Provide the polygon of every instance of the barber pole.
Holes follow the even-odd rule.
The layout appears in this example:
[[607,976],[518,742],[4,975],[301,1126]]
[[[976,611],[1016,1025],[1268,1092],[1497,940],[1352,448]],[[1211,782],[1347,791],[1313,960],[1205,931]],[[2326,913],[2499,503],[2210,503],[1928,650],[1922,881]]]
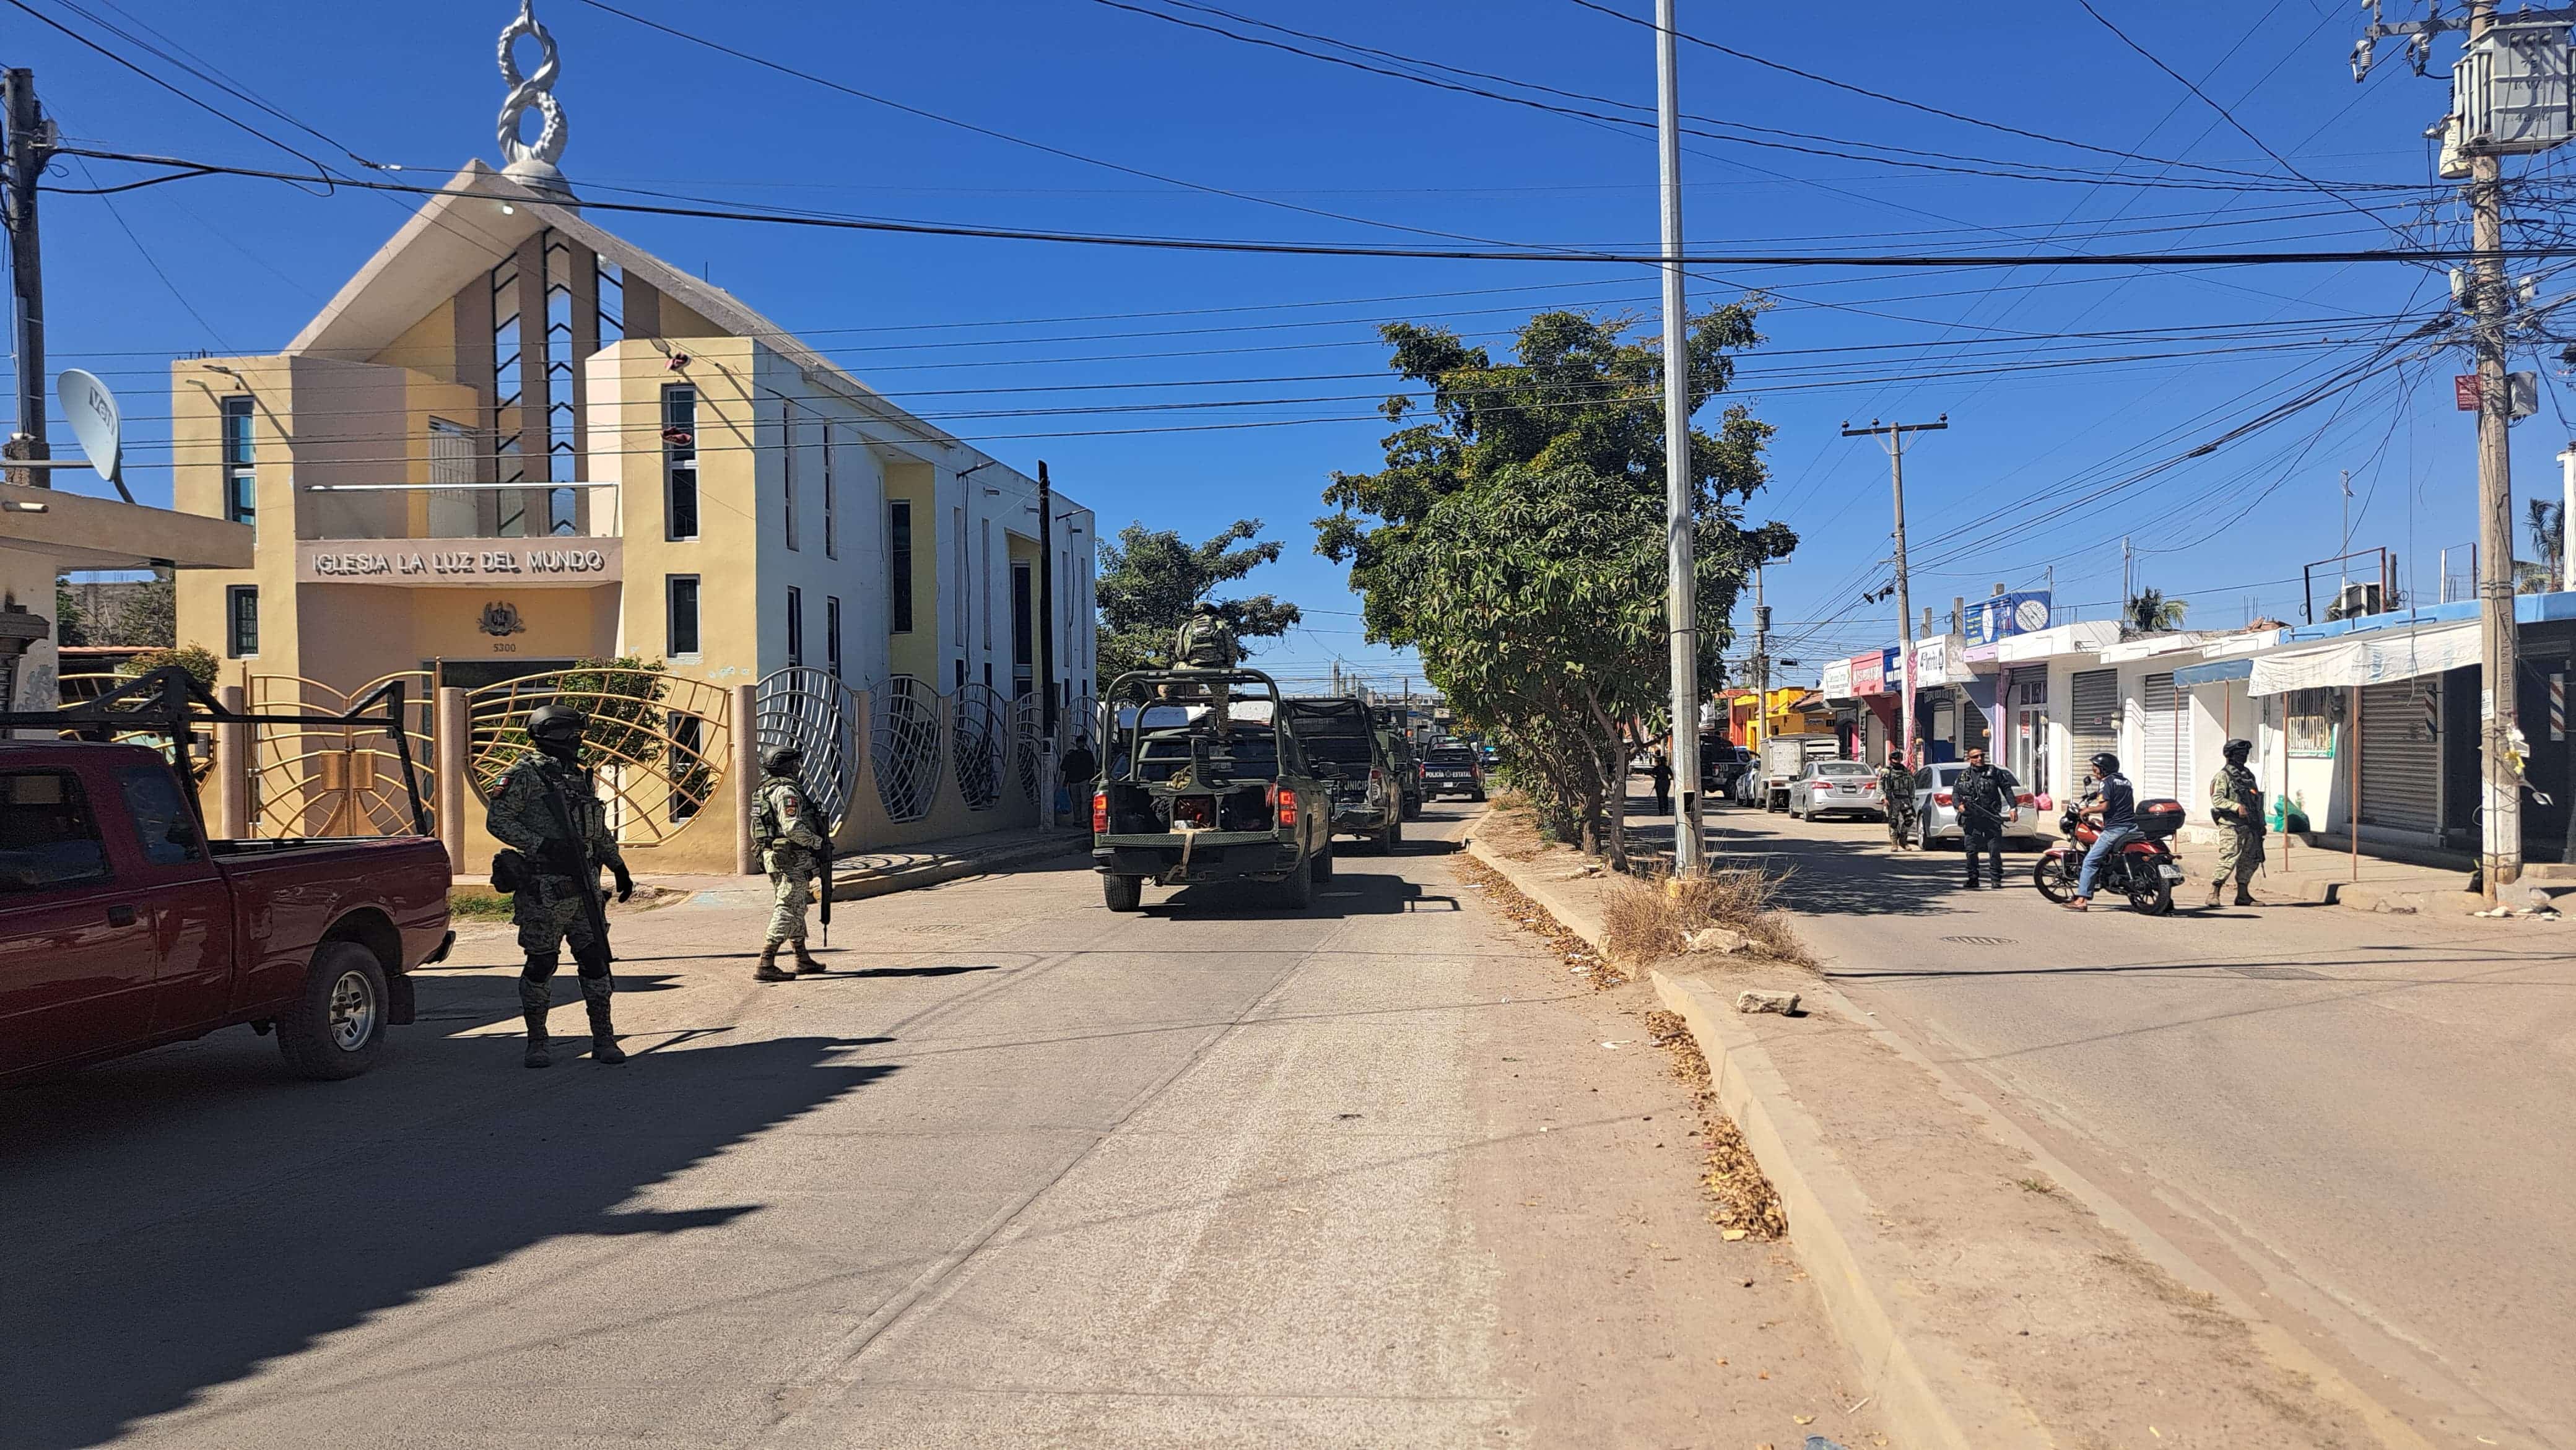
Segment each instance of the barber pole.
[[2549,716],[2549,737],[2553,742],[2566,740],[2565,674],[2560,672],[2553,672],[2548,676]]

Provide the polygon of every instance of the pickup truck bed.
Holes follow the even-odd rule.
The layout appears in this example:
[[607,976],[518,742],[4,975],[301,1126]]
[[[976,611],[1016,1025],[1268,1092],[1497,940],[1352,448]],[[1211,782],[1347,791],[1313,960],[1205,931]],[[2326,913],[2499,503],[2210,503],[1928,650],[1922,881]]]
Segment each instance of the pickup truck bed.
[[157,752],[132,745],[0,742],[0,1083],[40,1075],[245,1023],[278,1032],[289,1063],[311,1077],[347,1077],[371,1066],[387,1028],[412,1019],[409,971],[443,956],[452,936],[447,921],[448,863],[438,842],[424,837],[205,841],[188,795]]

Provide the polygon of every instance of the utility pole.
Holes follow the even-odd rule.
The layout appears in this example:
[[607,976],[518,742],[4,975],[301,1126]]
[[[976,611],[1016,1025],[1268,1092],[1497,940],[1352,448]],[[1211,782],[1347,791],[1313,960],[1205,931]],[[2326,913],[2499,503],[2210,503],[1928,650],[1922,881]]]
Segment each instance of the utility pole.
[[[2510,404],[2505,345],[2506,276],[2501,253],[2501,157],[2483,150],[2472,159],[2471,193],[2473,226],[2476,373],[2479,380],[2478,440],[2481,578],[2482,721],[2485,837],[2482,882],[2487,901],[2494,903],[2499,887],[2517,881],[2521,873],[2520,776],[2513,763],[2517,739],[2517,651],[2509,446]],[[2494,0],[2469,0],[2468,39],[2474,44],[2494,23]]]
[[1690,381],[1683,269],[1684,244],[1678,116],[1677,24],[1674,0],[1657,0],[1658,114],[1663,288],[1665,427],[1667,489],[1669,650],[1673,742],[1670,764],[1681,790],[1674,835],[1674,871],[1684,874],[1702,864],[1698,712],[1695,540],[1695,488],[1690,453]]
[[[46,360],[37,185],[53,153],[53,127],[42,117],[31,70],[13,67],[0,76],[0,109],[6,119],[5,219],[11,257],[16,388],[16,434],[5,448],[9,459],[48,459],[45,394]],[[11,482],[49,488],[49,469],[11,469]]]
[[1043,696],[1041,740],[1052,743],[1057,739],[1058,714],[1054,659],[1054,576],[1052,542],[1052,492],[1047,463],[1041,459],[1037,466],[1039,533],[1037,624],[1037,658],[1038,684]]
[[1764,600],[1764,568],[1757,563],[1756,581],[1755,631],[1756,635],[1753,669],[1756,697],[1756,745],[1768,737],[1768,705],[1770,662],[1767,646],[1771,614]]
[[[2502,253],[2501,153],[2545,151],[2563,143],[2565,136],[2522,139],[2487,127],[2494,121],[2481,98],[2470,97],[2465,115],[2455,88],[2455,112],[2444,121],[2444,162],[2465,151],[2472,218],[2472,276],[2466,300],[2473,317],[2479,478],[2479,542],[2475,569],[2480,606],[2483,833],[2480,873],[2488,902],[2521,875],[2521,777],[2514,760],[2520,740],[2516,695],[2518,673],[2508,433],[2512,415],[2506,346],[2507,281]],[[2365,81],[2379,40],[2406,36],[2409,58],[2421,75],[2435,35],[2462,29],[2471,51],[2496,27],[2495,0],[2468,0],[2465,18],[2444,17],[2437,10],[2421,22],[2380,22],[2375,17],[2352,52],[2355,81]],[[2567,11],[2517,11],[2516,22],[2567,24]],[[2558,105],[2566,103],[2564,71],[2555,81]]]
[[1874,418],[1868,427],[1856,429],[1845,423],[1842,436],[1880,436],[1891,459],[1894,512],[1894,571],[1901,639],[1900,666],[1903,680],[1902,693],[1900,749],[1910,763],[1915,752],[1916,672],[1914,666],[1915,640],[1908,570],[1902,464],[1905,437],[1908,433],[1946,430],[1946,412],[1931,424],[1881,423]]
[[2126,623],[2135,595],[2133,584],[2133,552],[2130,536],[2124,535],[2122,541],[2123,558],[2121,614],[2122,622]]

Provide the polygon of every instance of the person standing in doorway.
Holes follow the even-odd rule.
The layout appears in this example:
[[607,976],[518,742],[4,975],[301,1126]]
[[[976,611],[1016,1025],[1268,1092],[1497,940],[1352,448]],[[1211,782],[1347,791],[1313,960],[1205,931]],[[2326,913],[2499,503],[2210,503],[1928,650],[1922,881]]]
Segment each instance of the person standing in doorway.
[[1671,815],[1671,793],[1673,778],[1673,771],[1666,756],[1658,752],[1653,758],[1649,773],[1655,800],[1655,815]]
[[1967,763],[1951,783],[1961,822],[1968,889],[1980,887],[1979,862],[1982,853],[1990,869],[1989,878],[1994,889],[2003,887],[2002,840],[2007,823],[2017,816],[2018,783],[2008,771],[1989,764],[1985,748],[1973,746],[1966,753]]

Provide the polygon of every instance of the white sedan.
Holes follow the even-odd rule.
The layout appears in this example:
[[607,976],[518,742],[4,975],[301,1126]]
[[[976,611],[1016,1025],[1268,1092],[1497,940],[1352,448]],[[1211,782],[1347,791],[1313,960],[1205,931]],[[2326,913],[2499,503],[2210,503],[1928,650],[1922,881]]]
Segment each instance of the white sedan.
[[1788,809],[1791,816],[1811,821],[1824,814],[1856,814],[1884,819],[1885,805],[1875,769],[1862,762],[1845,760],[1823,760],[1810,762],[1805,773],[1790,783]]

